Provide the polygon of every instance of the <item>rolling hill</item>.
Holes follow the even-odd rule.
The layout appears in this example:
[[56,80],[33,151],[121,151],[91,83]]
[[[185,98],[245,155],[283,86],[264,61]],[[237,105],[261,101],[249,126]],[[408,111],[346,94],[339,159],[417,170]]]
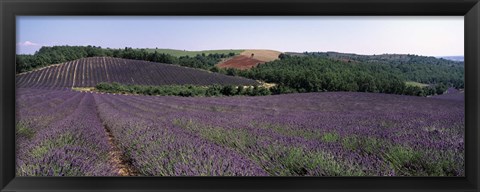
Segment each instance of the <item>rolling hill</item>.
[[91,57],[70,61],[62,64],[54,65],[29,72],[18,74],[16,78],[16,83],[17,87],[92,87],[101,82],[116,82],[124,84],[153,85],[187,84],[204,85],[218,84],[225,85],[250,85],[257,84],[257,81],[239,77],[234,77],[206,71],[173,65],[136,60],[124,59],[108,57]]

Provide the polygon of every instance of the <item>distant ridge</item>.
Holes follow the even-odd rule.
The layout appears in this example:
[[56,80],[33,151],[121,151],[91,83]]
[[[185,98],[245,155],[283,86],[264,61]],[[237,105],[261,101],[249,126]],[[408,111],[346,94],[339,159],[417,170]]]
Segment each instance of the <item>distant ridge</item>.
[[442,56],[437,58],[441,58],[453,61],[464,61],[464,56]]
[[[327,58],[340,61],[351,62],[381,63],[398,64],[417,63],[438,65],[447,64],[447,65],[451,64],[458,65],[462,61],[455,61],[441,57],[425,56],[410,54],[390,54],[368,55],[363,55],[350,53],[328,52],[305,52],[301,53],[295,52],[288,52],[285,54],[292,56],[313,56]],[[458,56],[463,57],[464,56]]]

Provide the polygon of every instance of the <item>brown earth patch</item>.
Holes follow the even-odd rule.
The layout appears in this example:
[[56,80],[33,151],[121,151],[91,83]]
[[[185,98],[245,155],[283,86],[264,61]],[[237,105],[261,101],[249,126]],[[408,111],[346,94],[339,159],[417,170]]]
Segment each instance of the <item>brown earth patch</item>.
[[238,55],[233,57],[232,58],[222,62],[217,65],[220,68],[230,68],[241,69],[241,70],[245,69],[249,69],[261,63],[265,63],[263,61],[259,60],[249,57],[242,55]]

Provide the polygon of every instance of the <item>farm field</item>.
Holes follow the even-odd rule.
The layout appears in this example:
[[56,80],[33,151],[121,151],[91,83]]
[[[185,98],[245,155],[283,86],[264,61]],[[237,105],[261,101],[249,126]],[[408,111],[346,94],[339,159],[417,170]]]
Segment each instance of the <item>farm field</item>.
[[18,88],[17,89],[17,175],[40,176],[176,176],[183,175],[200,176],[204,175],[219,176],[412,176],[464,176],[464,100],[455,100],[372,93],[336,92],[289,94],[255,97],[236,97],[192,98],[165,96],[143,96],[90,93],[67,90],[49,90],[41,88]]
[[450,89],[447,90],[445,94],[432,96],[432,98],[440,99],[453,100],[462,101],[462,103],[465,99],[465,94],[464,90],[458,90],[450,88]]
[[44,87],[53,88],[80,87],[92,87],[101,82],[115,82],[125,84],[152,85],[187,84],[204,85],[218,84],[225,85],[253,85],[258,83],[256,81],[240,77],[234,77],[216,73],[174,65],[135,60],[114,58],[110,57],[93,57],[75,60],[58,65],[55,65],[38,70],[17,75],[16,84],[19,87],[28,87],[35,88]]
[[[379,16],[357,17],[309,15],[275,16],[209,15],[210,8],[201,10],[204,16],[168,15],[117,16],[113,15],[81,16],[57,16],[19,15],[16,20],[15,50],[15,63],[3,63],[15,66],[15,118],[6,118],[15,121],[15,175],[21,177],[91,176],[112,177],[165,177],[192,176],[221,177],[226,176],[273,177],[305,177],[307,184],[314,177],[363,177],[346,179],[345,186],[353,186],[370,177],[410,177],[399,179],[410,180],[419,177],[462,177],[469,176],[465,153],[466,119],[465,70],[469,68],[463,58],[465,53],[465,18],[461,16],[437,17],[385,17]],[[375,189],[426,189],[434,185],[410,186],[395,182]],[[226,189],[234,186],[212,184],[204,189]],[[84,189],[109,190],[108,186],[95,184]],[[259,9],[235,4],[235,9],[248,11]],[[268,187],[249,186],[243,189],[262,190]],[[294,190],[301,185],[281,189]],[[445,183],[450,190],[456,186]],[[128,189],[138,189],[134,183]],[[159,189],[171,189],[160,184]],[[318,188],[333,189],[318,184]]]
[[249,69],[256,66],[261,63],[263,62],[260,60],[243,55],[239,55],[235,56],[216,65],[220,68],[231,68],[240,69],[242,70]]

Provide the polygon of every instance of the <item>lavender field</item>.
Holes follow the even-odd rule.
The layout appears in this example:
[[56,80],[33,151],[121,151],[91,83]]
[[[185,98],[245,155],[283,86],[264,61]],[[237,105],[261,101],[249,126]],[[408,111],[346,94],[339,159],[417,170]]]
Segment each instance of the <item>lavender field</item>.
[[22,176],[217,176],[463,176],[465,171],[464,156],[464,101],[458,99],[432,98],[372,93],[335,92],[291,94],[255,97],[188,97],[121,95],[80,92],[64,89],[51,90],[31,88],[17,88],[17,135],[17,175]]

